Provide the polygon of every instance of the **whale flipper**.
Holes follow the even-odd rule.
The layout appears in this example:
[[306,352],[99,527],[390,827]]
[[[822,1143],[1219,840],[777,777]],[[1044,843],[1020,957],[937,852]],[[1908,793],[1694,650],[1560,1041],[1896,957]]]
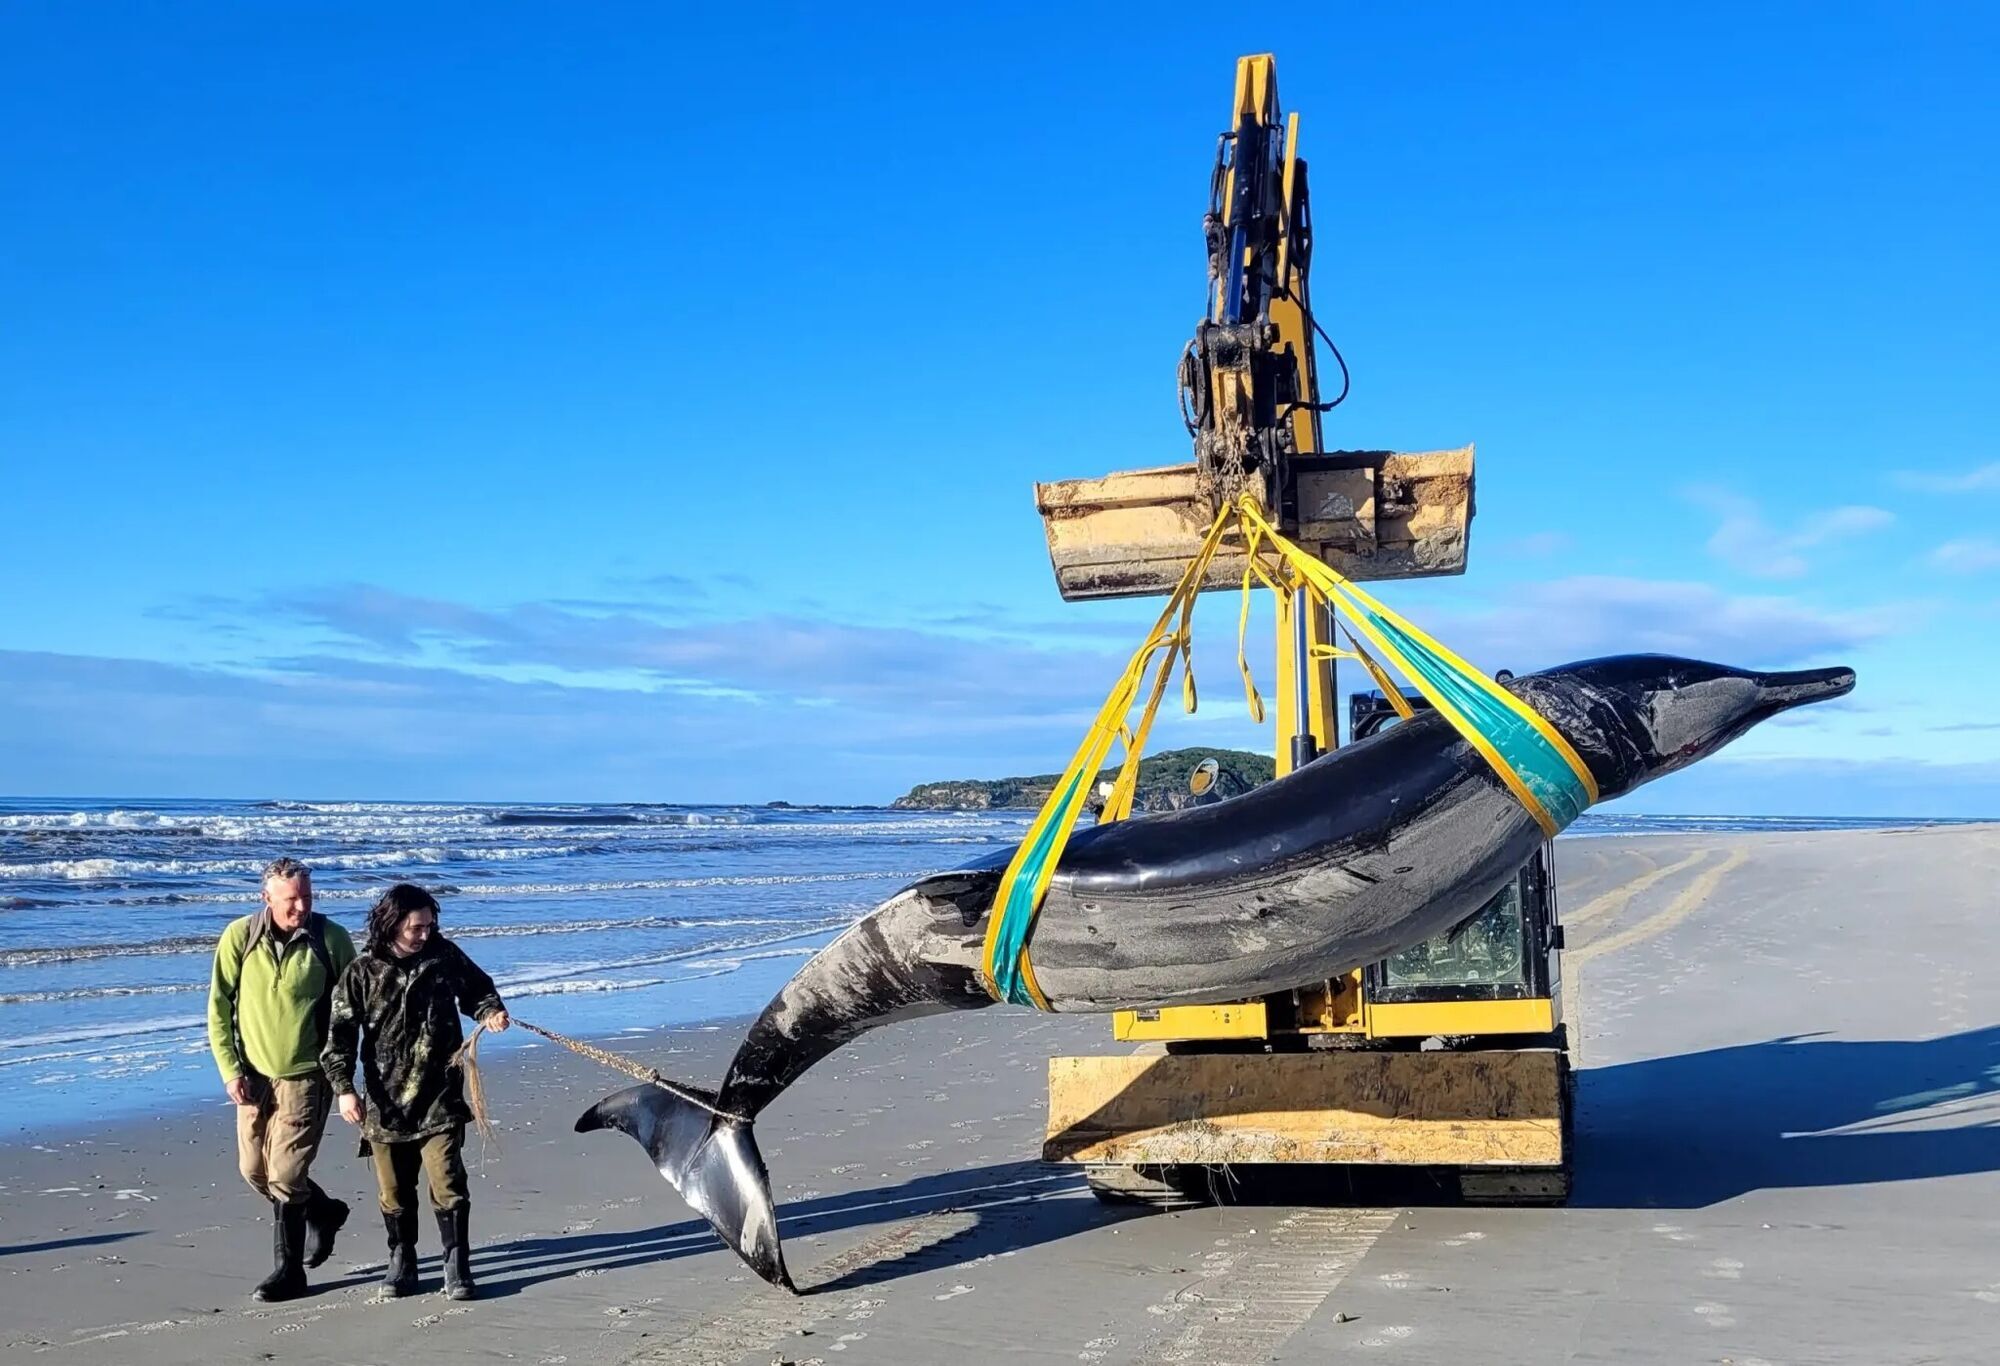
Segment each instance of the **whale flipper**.
[[[767,1172],[749,1122],[723,1116],[655,1085],[643,1083],[606,1097],[576,1120],[577,1133],[609,1128],[627,1132],[649,1152],[662,1176],[765,1281],[797,1293],[784,1262]],[[713,1106],[714,1095],[688,1086],[687,1093]]]

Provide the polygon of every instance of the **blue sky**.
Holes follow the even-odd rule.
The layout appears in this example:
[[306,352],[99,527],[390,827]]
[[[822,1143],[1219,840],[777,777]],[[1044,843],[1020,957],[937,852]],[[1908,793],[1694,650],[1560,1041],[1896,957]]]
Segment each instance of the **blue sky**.
[[[2000,814],[2000,383],[1995,14],[1986,6],[1320,7],[1219,16],[1213,5],[990,14],[973,7],[355,6],[41,5],[0,16],[0,162],[0,790],[11,794],[885,801],[917,780],[1059,768],[1152,607],[1059,602],[1031,504],[1031,482],[1186,459],[1171,370],[1202,305],[1200,214],[1237,54],[1272,49],[1314,169],[1317,305],[1355,370],[1354,395],[1327,423],[1336,446],[1421,450],[1477,442],[1479,494],[1468,575],[1384,593],[1483,664],[1524,669],[1600,653],[1659,648],[1757,666],[1852,663],[1860,689],[1627,800],[1628,810]],[[1200,616],[1201,713],[1163,722],[1158,743],[1268,744],[1242,716],[1231,602],[1213,598]]]

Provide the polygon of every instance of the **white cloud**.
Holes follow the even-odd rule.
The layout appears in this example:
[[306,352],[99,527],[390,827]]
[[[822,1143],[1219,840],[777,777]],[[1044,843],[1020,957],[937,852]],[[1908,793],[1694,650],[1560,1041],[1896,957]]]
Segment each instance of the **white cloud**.
[[[695,799],[887,800],[921,779],[1050,771],[1067,758],[1143,626],[1100,612],[1090,634],[1032,630],[1032,622],[981,612],[951,623],[882,625],[825,620],[803,612],[742,619],[665,620],[626,610],[544,602],[476,606],[352,584],[203,608],[258,632],[226,643],[228,666],[186,668],[135,660],[0,653],[0,688],[11,701],[0,739],[23,790],[321,791],[369,795]],[[1891,628],[1888,612],[1830,611],[1788,596],[1731,594],[1701,583],[1578,575],[1519,587],[1483,607],[1460,596],[1416,610],[1419,621],[1483,667],[1525,671],[1605,654],[1664,651],[1757,668],[1837,660]],[[1178,684],[1163,709],[1157,742],[1266,744],[1269,731],[1247,723],[1236,666],[1234,601],[1216,594],[1198,614],[1196,660],[1204,706],[1192,721],[1179,717]],[[1253,623],[1250,649],[1266,704],[1271,706],[1268,617]],[[1358,670],[1342,670],[1345,687],[1366,686]]]
[[1504,604],[1486,612],[1432,612],[1440,637],[1487,669],[1502,666],[1522,671],[1605,654],[1656,652],[1684,655],[1748,667],[1779,667],[1849,651],[1887,634],[1894,615],[1885,611],[1829,611],[1783,596],[1731,595],[1706,584],[1599,576],[1577,576],[1523,587]]
[[1526,534],[1500,543],[1495,548],[1500,554],[1523,558],[1545,558],[1567,551],[1574,543],[1574,538],[1570,533],[1559,531],[1542,531]]
[[1136,640],[1108,641],[1106,633],[1025,635],[1003,630],[974,633],[969,623],[944,628],[848,623],[793,612],[752,618],[668,621],[627,611],[587,611],[547,601],[483,608],[400,593],[367,584],[346,584],[266,598],[256,609],[336,636],[326,654],[388,657],[515,679],[533,676],[581,686],[621,677],[633,688],[746,699],[831,702],[898,713],[947,712],[989,720],[994,714],[1033,715],[1098,699]]
[[1706,544],[1710,553],[1740,571],[1760,577],[1799,578],[1811,569],[1805,551],[1886,527],[1895,521],[1893,514],[1881,508],[1864,505],[1846,505],[1809,514],[1790,531],[1782,531],[1767,521],[1756,501],[1720,488],[1704,487],[1688,490],[1688,498],[1718,515],[1720,521]]
[[[626,691],[503,682],[454,671],[321,660],[264,676],[130,660],[0,651],[0,685],[10,702],[0,713],[0,743],[15,790],[491,800],[885,801],[925,779],[1046,772],[1058,767],[1088,720],[1081,711],[1006,718],[990,729],[924,715],[729,703]],[[2000,815],[2000,763],[1770,757],[1734,749],[1621,800],[1621,809],[1690,812]],[[1245,726],[1234,735],[1193,732],[1164,716],[1157,743],[1232,743],[1263,749],[1270,732]],[[1219,711],[1240,716],[1240,700],[1217,696]]]
[[2000,460],[1957,475],[1945,475],[1916,471],[1899,471],[1895,477],[1898,484],[1908,488],[1930,492],[1962,492],[1986,490],[2000,491]]
[[150,661],[0,650],[0,751],[8,754],[8,779],[19,791],[290,795],[487,800],[888,801],[919,781],[1058,769],[1087,725],[1096,702],[1026,712],[996,686],[990,709],[979,714],[905,707],[825,707],[502,679],[459,670],[321,657],[290,660],[258,672],[180,666]]
[[1948,541],[1931,552],[1930,561],[1935,567],[1954,573],[1972,573],[2000,567],[2000,541],[1989,537],[1967,537]]

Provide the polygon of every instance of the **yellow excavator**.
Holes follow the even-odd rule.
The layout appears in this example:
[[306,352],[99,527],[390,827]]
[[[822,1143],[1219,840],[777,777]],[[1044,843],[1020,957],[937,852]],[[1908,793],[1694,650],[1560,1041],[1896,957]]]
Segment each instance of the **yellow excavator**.
[[[1459,927],[1379,963],[1253,1001],[1116,1013],[1113,1052],[1051,1059],[1045,1160],[1080,1164],[1101,1199],[1173,1205],[1210,1198],[1223,1171],[1273,1164],[1424,1169],[1449,1193],[1473,1201],[1550,1204],[1567,1198],[1572,1084],[1559,1005],[1560,928],[1551,851],[1546,845],[1507,889]],[[1035,486],[1058,588],[1065,600],[1168,594],[1181,580],[1220,509],[1249,494],[1282,533],[1353,581],[1462,574],[1473,510],[1473,448],[1414,453],[1326,449],[1322,429],[1347,390],[1347,368],[1315,316],[1309,284],[1313,245],[1307,165],[1299,150],[1299,116],[1280,112],[1273,56],[1240,59],[1229,127],[1220,137],[1204,224],[1208,267],[1207,310],[1179,364],[1183,412],[1195,450],[1193,462]],[[1280,776],[1339,743],[1333,614],[1299,593],[1277,593],[1276,765]],[[1347,741],[1362,740],[1425,703],[1376,689],[1353,695]],[[1247,547],[1225,542],[1210,562],[1203,590],[1241,588]],[[1315,339],[1325,340],[1341,376],[1339,392],[1324,402]]]

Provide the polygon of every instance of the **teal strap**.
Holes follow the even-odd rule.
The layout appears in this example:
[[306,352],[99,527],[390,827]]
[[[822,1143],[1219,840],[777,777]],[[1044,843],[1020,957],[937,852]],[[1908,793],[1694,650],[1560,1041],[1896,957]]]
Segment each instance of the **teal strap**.
[[1393,642],[1412,668],[1463,716],[1541,804],[1557,829],[1567,827],[1588,807],[1589,795],[1576,772],[1544,735],[1513,709],[1491,694],[1483,678],[1471,680],[1386,617],[1370,611],[1370,623]]
[[[1045,822],[1022,864],[1004,905],[998,909],[1000,924],[987,970],[1003,1001],[1031,1007],[1037,1004],[1028,992],[1019,965],[1038,910],[1036,890],[1041,884],[1040,873],[1055,850],[1058,832],[1067,830],[1075,815],[1068,812],[1070,820]],[[1086,775],[1080,770],[1063,790],[1061,808],[1065,813]]]

